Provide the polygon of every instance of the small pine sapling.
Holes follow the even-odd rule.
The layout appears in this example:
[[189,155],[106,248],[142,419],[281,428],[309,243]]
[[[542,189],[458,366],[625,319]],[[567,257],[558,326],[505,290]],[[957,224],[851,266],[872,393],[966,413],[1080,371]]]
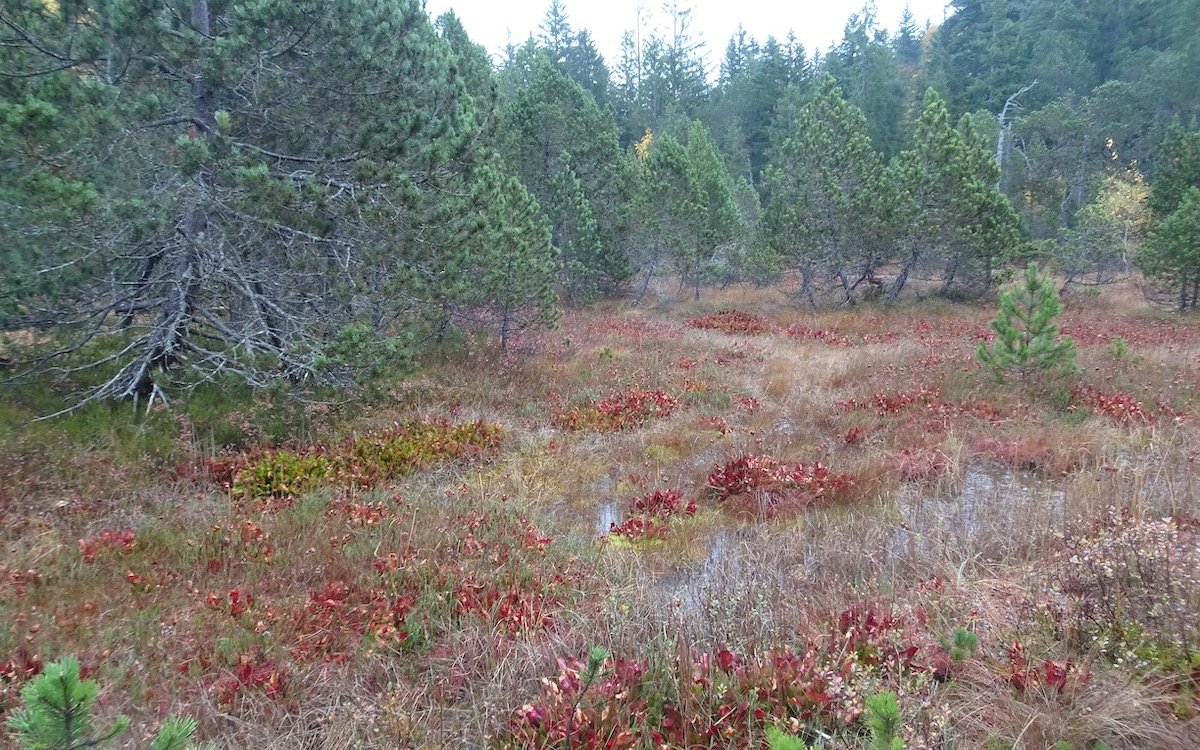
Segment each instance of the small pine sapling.
[[43,673],[31,681],[21,691],[23,706],[10,716],[7,723],[14,732],[21,746],[27,750],[65,750],[69,748],[92,747],[111,740],[129,727],[129,719],[123,716],[118,717],[111,728],[100,734],[95,734],[93,728],[92,706],[99,692],[98,683],[94,680],[81,678],[81,665],[75,657],[67,656],[57,662],[47,665]]
[[867,697],[865,701],[866,720],[872,734],[871,745],[872,750],[904,750],[904,743],[900,734],[902,726],[899,706],[896,693],[886,691]]
[[961,662],[976,651],[978,646],[978,640],[975,634],[967,630],[960,628],[956,628],[953,634],[953,642],[950,651],[951,659],[956,662]]
[[1078,370],[1075,361],[1077,350],[1071,337],[1060,337],[1056,318],[1063,312],[1063,306],[1050,279],[1040,273],[1036,263],[1027,268],[1022,280],[1016,287],[1000,294],[998,315],[990,324],[997,336],[991,347],[981,341],[976,353],[980,362],[1000,376],[1014,374],[1023,379],[1033,373],[1057,371],[1070,374]]
[[[99,684],[94,680],[81,678],[81,665],[76,657],[68,656],[47,666],[42,674],[32,680],[22,689],[21,696],[23,705],[9,717],[7,724],[15,734],[20,747],[26,750],[69,750],[97,747],[114,739],[129,727],[129,718],[120,715],[106,732],[96,734],[93,728],[92,706],[99,692]],[[165,721],[149,747],[154,750],[215,750],[215,746],[209,745],[199,748],[191,744],[196,728],[195,719],[170,715]]]
[[789,734],[776,727],[767,727],[765,734],[768,750],[809,750],[805,742],[802,738]]

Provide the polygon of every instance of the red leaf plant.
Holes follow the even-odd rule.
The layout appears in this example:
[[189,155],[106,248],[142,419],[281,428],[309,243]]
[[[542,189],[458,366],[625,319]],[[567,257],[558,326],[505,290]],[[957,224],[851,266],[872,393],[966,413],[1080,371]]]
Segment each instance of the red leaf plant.
[[767,517],[773,517],[784,513],[831,503],[853,483],[849,475],[832,473],[821,462],[788,464],[766,455],[743,455],[715,468],[709,475],[707,486],[716,500],[727,507]]

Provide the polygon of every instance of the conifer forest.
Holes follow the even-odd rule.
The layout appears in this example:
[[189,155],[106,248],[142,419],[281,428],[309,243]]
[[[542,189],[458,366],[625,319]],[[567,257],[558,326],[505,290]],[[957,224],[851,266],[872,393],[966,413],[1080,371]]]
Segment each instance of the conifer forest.
[[228,748],[564,750],[1103,749],[1200,747],[1200,60],[1200,0],[951,0],[937,23],[848,6],[842,37],[826,49],[808,49],[788,27],[760,39],[740,28],[722,47],[698,31],[704,8],[668,0],[614,46],[573,23],[568,3],[552,0],[530,36],[495,55],[473,40],[454,11],[432,18],[420,0],[0,0],[0,749]]

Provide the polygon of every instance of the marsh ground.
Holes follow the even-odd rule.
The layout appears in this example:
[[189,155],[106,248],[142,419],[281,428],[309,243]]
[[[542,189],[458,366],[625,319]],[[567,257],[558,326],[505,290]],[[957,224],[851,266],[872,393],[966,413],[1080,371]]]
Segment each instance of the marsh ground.
[[[134,717],[136,744],[171,711],[197,717],[202,736],[226,747],[396,748],[401,747],[762,747],[770,725],[824,747],[869,746],[863,699],[886,690],[898,694],[907,747],[1200,747],[1200,501],[1196,500],[1200,327],[1193,319],[1157,314],[1121,289],[1070,304],[1061,325],[1080,347],[1078,378],[999,383],[973,359],[994,310],[939,303],[821,312],[797,308],[778,291],[736,288],[693,301],[570,312],[558,329],[526,340],[506,356],[468,342],[427,361],[415,377],[372,385],[362,398],[300,403],[200,391],[190,402],[135,418],[127,407],[98,406],[56,421],[28,424],[45,401],[42,392],[19,392],[4,406],[0,498],[0,714],[14,707],[20,685],[56,656],[74,653],[104,686],[99,711]],[[587,682],[583,664],[593,645],[610,654],[598,679]]]

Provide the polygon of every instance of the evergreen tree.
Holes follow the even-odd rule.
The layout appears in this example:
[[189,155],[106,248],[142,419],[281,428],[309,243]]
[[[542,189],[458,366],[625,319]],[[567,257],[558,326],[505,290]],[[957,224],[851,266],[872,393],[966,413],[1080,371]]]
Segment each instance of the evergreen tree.
[[1063,308],[1051,280],[1040,273],[1036,264],[1030,264],[1016,288],[1001,293],[997,317],[990,323],[997,336],[991,346],[981,342],[976,353],[979,361],[999,375],[1014,374],[1023,379],[1034,373],[1057,371],[1070,373],[1077,369],[1075,362],[1076,348],[1070,337],[1060,337],[1056,320]]
[[826,65],[827,72],[836,78],[848,102],[863,112],[867,123],[867,131],[875,148],[887,159],[899,151],[904,139],[903,122],[911,94],[909,84],[910,78],[901,68],[900,63],[889,43],[885,32],[879,28],[872,8],[869,4],[861,12],[852,14],[846,24],[842,40],[831,52]]
[[1021,23],[1021,6],[1025,4],[1016,0],[951,0],[949,5],[953,10],[934,38],[934,51],[931,63],[935,69],[934,74],[945,86],[947,98],[957,112],[982,110],[998,113],[1007,96],[1037,76],[1030,73],[1029,62],[1032,58],[1027,34]]
[[[21,292],[6,325],[53,325],[68,330],[72,342],[48,358],[76,351],[83,342],[102,342],[121,354],[94,364],[115,365],[82,400],[161,394],[169,371],[182,365],[202,377],[235,373],[256,386],[275,380],[342,380],[346,371],[328,368],[324,348],[349,326],[366,327],[381,341],[420,325],[464,280],[453,273],[470,265],[465,244],[450,243],[480,225],[477,212],[462,201],[478,192],[478,166],[487,160],[477,114],[450,44],[440,37],[416,0],[373,3],[307,1],[294,3],[191,4],[187,14],[162,14],[149,5],[21,4],[7,21],[18,39],[8,46],[30,75],[4,79],[4,107],[30,107],[15,118],[6,114],[0,139],[30,156],[0,178],[4,190],[21,192],[20,211],[0,223],[41,269],[60,269],[54,289],[7,276],[0,285]],[[36,175],[47,159],[56,161],[61,185]],[[33,130],[35,118],[53,120]]]
[[1023,244],[1020,222],[1009,200],[994,187],[1000,173],[987,141],[970,117],[964,117],[957,129],[951,125],[947,105],[932,88],[926,93],[925,105],[917,124],[913,147],[899,155],[892,167],[903,198],[897,207],[898,225],[908,230],[901,236],[904,253],[900,271],[888,295],[898,297],[910,274],[918,266],[941,275],[943,294],[979,293],[991,287],[995,268],[1022,252]]
[[915,70],[920,62],[921,52],[921,35],[915,23],[910,7],[906,5],[903,10],[896,36],[892,42],[892,47],[902,65],[911,70]]
[[1169,128],[1162,142],[1155,165],[1149,204],[1158,216],[1164,217],[1175,211],[1182,203],[1186,195],[1192,188],[1200,187],[1200,131],[1188,131],[1175,119]]
[[716,277],[741,250],[735,244],[744,237],[744,229],[738,209],[733,199],[733,184],[705,127],[697,121],[688,129],[686,143],[670,136],[643,139],[644,152],[638,237],[646,248],[648,256],[642,264],[648,279],[655,271],[661,257],[668,256],[683,282],[690,285],[697,299],[705,282]]
[[559,261],[558,253],[551,241],[550,225],[537,201],[517,178],[505,174],[498,161],[486,166],[481,172],[478,201],[486,201],[484,232],[477,233],[476,262],[470,270],[478,279],[469,286],[470,309],[482,309],[490,313],[498,329],[502,349],[507,349],[515,333],[534,327],[553,325],[558,319],[557,296],[553,287]]
[[554,228],[554,243],[560,252],[567,298],[577,304],[594,301],[603,291],[611,291],[612,280],[626,278],[630,274],[625,256],[612,245],[606,246],[602,241],[592,207],[584,192],[583,185],[571,166],[569,154],[564,153],[551,187],[551,203],[546,210]]
[[1183,195],[1178,207],[1157,224],[1135,257],[1137,266],[1173,298],[1178,310],[1195,309],[1200,299],[1200,187],[1192,187]]
[[609,68],[597,48],[589,32],[585,30],[578,33],[572,43],[567,49],[563,60],[560,65],[561,69],[591,95],[597,105],[606,106],[610,100],[611,81]]
[[519,178],[541,206],[550,210],[567,198],[556,194],[555,181],[568,168],[581,187],[574,212],[560,212],[552,215],[554,237],[573,236],[584,211],[591,214],[601,252],[581,251],[569,254],[564,283],[569,291],[596,288],[611,292],[630,275],[622,235],[622,211],[629,185],[627,161],[618,144],[616,128],[611,110],[601,110],[579,84],[561,72],[540,50],[527,46],[516,55],[504,72],[512,92],[501,113],[500,150],[510,171]]
[[818,277],[826,277],[840,289],[841,300],[849,304],[857,300],[862,283],[876,284],[875,272],[887,259],[891,187],[880,157],[871,144],[864,114],[845,99],[833,76],[826,76],[812,101],[803,107],[790,133],[773,151],[773,160],[764,178],[768,198],[760,224],[764,242],[801,273],[803,293],[811,304],[816,304],[814,284]]
[[[95,732],[92,708],[99,691],[99,685],[94,679],[81,679],[81,665],[76,658],[69,656],[46,666],[43,672],[28,683],[21,691],[22,706],[9,716],[7,724],[16,734],[16,739],[25,750],[69,750],[106,745],[129,727],[129,718],[120,715],[109,730],[99,734]],[[187,750],[195,747],[191,742],[197,723],[189,718],[170,716],[164,722],[151,744],[151,750]]]
[[552,0],[539,27],[541,33],[538,40],[542,48],[546,50],[551,60],[557,64],[563,63],[574,38],[574,32],[569,21],[564,4],[559,0]]
[[1157,293],[1169,299],[1179,310],[1195,308],[1200,294],[1200,211],[1200,131],[1188,132],[1175,120],[1165,135],[1156,164],[1148,202],[1159,220],[1135,256],[1136,264],[1150,280]]

